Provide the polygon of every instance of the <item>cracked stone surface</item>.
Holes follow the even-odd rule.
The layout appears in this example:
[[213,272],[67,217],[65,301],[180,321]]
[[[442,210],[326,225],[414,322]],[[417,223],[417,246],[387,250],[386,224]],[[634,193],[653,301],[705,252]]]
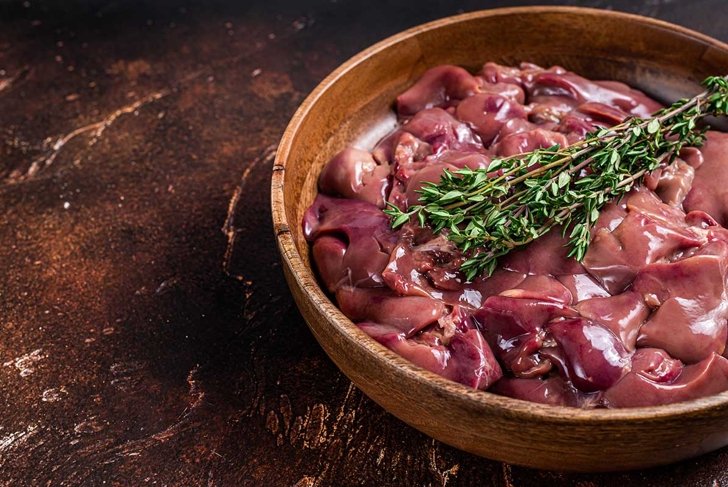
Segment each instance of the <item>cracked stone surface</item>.
[[[0,485],[334,485],[663,486],[728,486],[728,449],[659,470],[605,475],[580,475],[538,472],[484,460],[447,447],[402,424],[360,393],[327,359],[305,326],[282,279],[269,216],[269,179],[276,143],[296,107],[320,79],[355,52],[397,31],[438,17],[484,7],[481,1],[273,0],[264,1],[0,1],[0,408]],[[607,1],[559,2],[613,8],[655,16],[728,40],[724,0],[679,1],[675,0]],[[491,1],[487,6],[524,5],[524,1]]]

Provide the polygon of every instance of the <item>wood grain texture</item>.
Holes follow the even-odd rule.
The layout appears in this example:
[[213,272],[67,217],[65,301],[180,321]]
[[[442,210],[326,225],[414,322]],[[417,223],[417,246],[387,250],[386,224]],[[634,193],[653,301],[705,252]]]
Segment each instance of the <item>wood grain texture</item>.
[[[487,461],[436,442],[400,422],[363,395],[329,361],[304,324],[283,280],[269,216],[269,183],[275,147],[290,117],[308,92],[335,67],[359,50],[402,29],[462,10],[483,8],[483,1],[407,2],[342,0],[241,2],[205,1],[0,1],[0,266],[0,381],[0,485],[329,485],[664,486],[728,485],[728,452],[724,450],[666,468],[625,474],[583,475],[542,472]],[[675,21],[726,40],[723,1],[593,1],[588,5],[630,10]],[[529,3],[493,1],[488,6]]]

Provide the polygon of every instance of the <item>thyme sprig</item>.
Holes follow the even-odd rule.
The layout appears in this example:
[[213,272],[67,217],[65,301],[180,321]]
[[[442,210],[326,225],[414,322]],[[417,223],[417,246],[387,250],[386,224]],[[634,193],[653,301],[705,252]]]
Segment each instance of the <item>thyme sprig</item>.
[[394,229],[412,220],[423,227],[429,224],[436,233],[443,233],[465,253],[466,258],[460,269],[470,281],[482,273],[493,274],[499,257],[542,236],[555,226],[560,225],[570,248],[568,255],[582,261],[590,243],[590,230],[598,218],[600,209],[611,199],[622,196],[640,182],[642,177],[662,164],[673,162],[683,147],[703,145],[705,129],[698,126],[698,121],[706,116],[720,116],[728,114],[728,78],[715,76],[704,79],[705,91],[690,99],[683,99],[653,114],[651,118],[631,118],[614,127],[595,130],[578,143],[562,148],[558,145],[511,157],[493,159],[486,169],[463,169],[453,172],[444,170],[439,183],[427,183],[419,190],[421,203],[402,210],[391,203],[386,210]]

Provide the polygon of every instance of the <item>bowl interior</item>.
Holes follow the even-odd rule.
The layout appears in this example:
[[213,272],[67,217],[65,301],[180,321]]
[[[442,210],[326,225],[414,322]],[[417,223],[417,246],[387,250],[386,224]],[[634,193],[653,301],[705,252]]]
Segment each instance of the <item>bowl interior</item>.
[[[588,451],[567,460],[562,453],[562,468],[588,470],[627,468],[658,464],[696,454],[728,443],[724,428],[728,427],[728,393],[687,403],[653,408],[589,411],[543,406],[470,390],[412,366],[367,337],[336,308],[317,283],[309,259],[309,249],[301,228],[302,216],[315,197],[317,178],[324,163],[349,144],[366,150],[395,126],[393,99],[427,69],[438,64],[456,64],[475,72],[488,60],[512,66],[524,61],[546,66],[557,64],[591,79],[607,79],[625,82],[665,102],[699,92],[699,82],[707,76],[728,73],[728,46],[706,36],[658,21],[621,13],[566,7],[532,7],[475,12],[434,22],[405,31],[362,52],[337,69],[314,90],[294,116],[281,142],[274,169],[273,186],[273,219],[289,280],[305,296],[296,299],[312,330],[332,358],[359,387],[403,420],[449,443],[477,453],[532,466],[545,466],[548,455],[537,461],[492,453],[487,447],[462,441],[437,425],[423,422],[399,408],[398,399],[377,395],[376,388],[388,385],[374,373],[365,378],[354,368],[362,353],[370,354],[366,359],[377,361],[378,372],[396,368],[398,373],[417,377],[425,392],[463,400],[461,406],[480,415],[485,407],[493,407],[559,424],[570,421],[595,422],[619,429],[621,421],[641,421],[648,416],[666,419],[674,415],[695,415],[697,411],[710,409],[721,427],[720,438],[705,446],[692,445],[688,449],[654,460],[655,446],[642,460],[634,452],[608,466],[599,466]],[[337,357],[332,347],[348,348],[349,357]],[[620,443],[613,444],[615,456],[620,454]]]

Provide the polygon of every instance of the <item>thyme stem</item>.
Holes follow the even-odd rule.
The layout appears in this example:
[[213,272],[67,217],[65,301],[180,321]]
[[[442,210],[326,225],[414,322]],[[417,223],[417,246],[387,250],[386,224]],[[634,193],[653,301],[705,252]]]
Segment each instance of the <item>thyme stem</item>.
[[699,146],[703,143],[705,129],[698,127],[698,121],[707,116],[725,116],[728,112],[728,77],[713,76],[704,80],[705,91],[690,99],[683,99],[645,119],[631,118],[613,127],[589,132],[583,140],[564,148],[554,146],[511,157],[492,160],[486,169],[444,171],[438,183],[427,183],[420,190],[420,204],[403,209],[389,203],[385,211],[392,219],[392,226],[396,228],[411,220],[422,226],[430,225],[436,233],[443,233],[465,253],[466,259],[461,268],[469,281],[483,273],[492,274],[499,258],[513,249],[531,242],[559,224],[568,238],[569,256],[582,260],[591,241],[590,230],[598,218],[600,209],[612,198],[620,197],[641,181],[642,177],[662,164],[672,163],[684,146]]

